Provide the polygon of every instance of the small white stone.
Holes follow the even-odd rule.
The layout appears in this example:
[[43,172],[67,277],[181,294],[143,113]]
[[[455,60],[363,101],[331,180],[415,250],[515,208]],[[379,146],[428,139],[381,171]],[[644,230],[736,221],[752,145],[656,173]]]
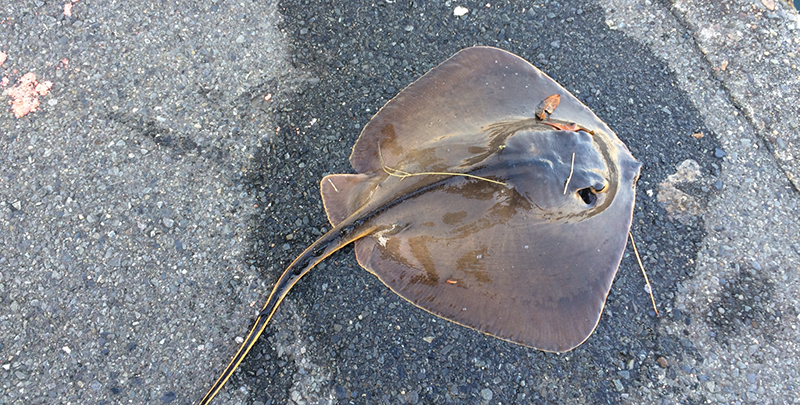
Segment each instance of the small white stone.
[[71,354],[71,350],[68,346],[64,346],[62,349],[65,353],[70,354]]
[[453,12],[454,16],[460,17],[466,15],[469,11],[470,10],[465,7],[461,6],[456,6]]

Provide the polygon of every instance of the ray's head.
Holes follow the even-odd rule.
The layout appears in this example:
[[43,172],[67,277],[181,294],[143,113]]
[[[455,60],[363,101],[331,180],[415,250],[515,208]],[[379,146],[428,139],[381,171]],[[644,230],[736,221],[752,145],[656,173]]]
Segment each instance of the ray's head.
[[620,160],[620,155],[628,155],[626,151],[619,151],[611,138],[601,132],[593,134],[583,131],[538,131],[522,130],[508,137],[489,170],[503,169],[503,180],[542,216],[552,220],[580,220],[596,215],[611,205],[619,187],[632,187],[638,173],[639,163],[632,159]]

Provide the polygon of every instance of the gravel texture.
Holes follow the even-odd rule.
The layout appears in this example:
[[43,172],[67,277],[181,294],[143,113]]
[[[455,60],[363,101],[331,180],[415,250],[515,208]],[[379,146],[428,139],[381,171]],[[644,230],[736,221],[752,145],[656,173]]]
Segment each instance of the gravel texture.
[[[667,61],[695,106],[718,137],[721,149],[714,152],[720,167],[716,176],[700,176],[694,182],[722,191],[719,197],[708,202],[701,213],[707,234],[697,258],[695,276],[681,283],[675,301],[675,311],[700,322],[662,325],[664,333],[683,334],[694,343],[702,361],[688,362],[688,374],[679,374],[681,379],[666,382],[671,389],[682,390],[689,384],[695,384],[689,398],[694,402],[735,403],[799,403],[800,376],[796,359],[800,358],[800,304],[800,281],[797,274],[800,269],[800,209],[797,186],[798,127],[797,92],[800,75],[796,53],[800,39],[797,12],[784,3],[776,2],[772,11],[760,2],[735,1],[703,8],[689,2],[676,2],[673,7],[643,7],[646,3],[603,1],[611,24],[631,35]],[[682,30],[687,20],[693,41],[681,43],[668,34]],[[791,88],[785,97],[779,94]]]
[[63,14],[63,2],[17,1],[1,5],[0,46],[8,56],[0,71],[12,84],[27,71],[53,83],[51,93],[40,98],[39,110],[17,120],[6,106],[6,96],[0,114],[0,340],[0,403],[30,404],[45,403],[185,403],[195,400],[215,373],[208,365],[226,361],[237,335],[243,334],[254,311],[249,304],[259,301],[269,282],[245,256],[255,241],[250,231],[257,202],[245,183],[254,154],[274,131],[263,96],[272,92],[274,100],[286,99],[295,78],[285,59],[285,38],[274,26],[280,18],[275,6],[196,4],[84,1],[74,3],[71,18]]
[[695,34],[696,46],[703,53],[715,76],[729,95],[735,108],[740,111],[757,136],[752,142],[758,141],[772,153],[796,189],[800,190],[800,106],[787,101],[800,92],[800,21],[796,9],[781,1],[761,2],[739,1],[711,3],[712,7],[694,7],[692,2],[676,1],[674,5],[675,15]]
[[196,403],[224,367],[282,269],[327,227],[317,185],[323,174],[351,172],[347,158],[361,128],[378,109],[406,85],[460,49],[472,45],[494,45],[522,55],[564,85],[613,128],[643,165],[633,227],[662,315],[655,318],[634,257],[625,255],[599,326],[585,345],[560,356],[519,347],[434,318],[406,303],[357,265],[349,247],[329,258],[294,289],[259,343],[219,397],[218,403],[276,404],[281,403],[798,403],[798,263],[797,146],[797,13],[779,0],[772,12],[760,1],[688,2],[600,0],[596,2],[324,1],[166,3],[85,1],[73,2],[69,18],[62,3],[20,2],[1,6],[0,51],[8,55],[0,73],[11,84],[28,71],[54,84],[37,111],[17,119],[9,109],[0,112],[0,403]]

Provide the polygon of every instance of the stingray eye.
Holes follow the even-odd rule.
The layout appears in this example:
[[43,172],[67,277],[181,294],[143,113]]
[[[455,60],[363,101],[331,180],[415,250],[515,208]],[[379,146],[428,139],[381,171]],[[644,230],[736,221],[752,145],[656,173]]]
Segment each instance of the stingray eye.
[[597,198],[595,191],[592,187],[587,187],[589,188],[584,188],[577,191],[578,196],[582,199],[584,203],[591,206],[596,202]]
[[596,202],[598,197],[597,196],[598,193],[602,193],[606,191],[608,187],[606,181],[598,181],[593,184],[589,187],[578,190],[577,193],[584,203],[589,206],[593,206]]

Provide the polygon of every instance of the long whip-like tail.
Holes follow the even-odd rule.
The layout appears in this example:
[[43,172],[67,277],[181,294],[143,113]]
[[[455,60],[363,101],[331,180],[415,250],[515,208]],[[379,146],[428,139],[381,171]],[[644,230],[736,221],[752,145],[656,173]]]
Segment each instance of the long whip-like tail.
[[364,227],[356,232],[350,232],[353,228],[352,219],[350,219],[332,229],[316,241],[294,260],[291,265],[287,268],[277,282],[249,333],[235,355],[211,388],[199,403],[199,405],[208,405],[224,386],[252,348],[265,329],[281,302],[294,285],[307,273],[320,262],[333,253],[350,243],[374,231],[373,227]]

